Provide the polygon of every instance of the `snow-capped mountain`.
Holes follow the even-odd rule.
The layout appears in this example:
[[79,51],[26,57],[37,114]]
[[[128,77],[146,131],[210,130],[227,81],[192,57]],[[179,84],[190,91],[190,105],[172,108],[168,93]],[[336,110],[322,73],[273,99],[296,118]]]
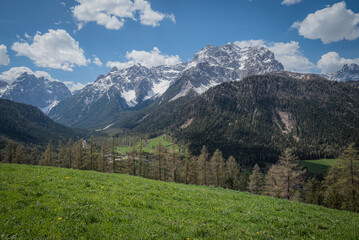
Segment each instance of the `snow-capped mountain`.
[[346,82],[351,81],[359,81],[359,66],[356,64],[352,64],[350,65],[347,64],[343,65],[342,69],[332,74],[327,74],[326,77],[331,80]]
[[271,51],[264,47],[258,46],[242,48],[229,42],[228,44],[221,46],[210,45],[204,48],[195,54],[194,58],[187,66],[182,73],[181,77],[185,79],[180,90],[170,101],[172,101],[184,96],[191,92],[200,95],[209,89],[209,88],[224,82],[241,80],[245,77],[275,71],[284,70],[283,66],[280,62],[276,60],[274,55]]
[[18,102],[32,105],[40,108],[43,112],[47,113],[54,106],[59,102],[67,97],[71,96],[71,92],[65,84],[59,81],[54,80],[50,80],[43,77],[37,77],[33,74],[25,72],[15,79],[9,84],[7,82],[3,81],[0,82],[0,97]]
[[253,47],[241,48],[234,44],[229,43],[223,46],[208,46],[197,52],[191,62],[168,66],[161,66],[149,68],[138,64],[125,69],[119,69],[115,67],[106,75],[100,75],[95,82],[87,85],[71,97],[61,102],[49,112],[49,116],[59,122],[67,125],[79,127],[112,124],[111,120],[116,120],[121,112],[131,109],[139,109],[158,99],[163,96],[160,102],[173,101],[188,94],[200,95],[211,87],[227,81],[240,80],[247,76],[274,71],[283,70],[283,65],[275,59],[274,54],[266,48],[262,47]]
[[186,63],[182,63],[174,66],[163,66],[148,68],[139,64],[133,66],[125,69],[119,69],[115,67],[105,76],[101,74],[94,83],[86,86],[78,95],[87,95],[85,102],[88,105],[101,98],[102,96],[111,92],[120,96],[125,100],[128,107],[133,107],[147,100],[152,100],[162,95],[185,68]]

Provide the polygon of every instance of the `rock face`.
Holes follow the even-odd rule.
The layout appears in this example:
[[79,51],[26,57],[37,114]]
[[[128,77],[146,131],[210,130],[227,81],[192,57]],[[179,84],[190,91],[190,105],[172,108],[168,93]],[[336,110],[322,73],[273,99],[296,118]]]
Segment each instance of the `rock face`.
[[327,74],[326,77],[331,80],[346,82],[355,81],[359,81],[359,66],[356,64],[352,64],[350,65],[346,64],[344,65],[343,65],[342,69],[338,71],[333,74]]
[[36,77],[35,75],[25,72],[18,77],[10,84],[3,81],[0,84],[0,97],[14,101],[22,103],[29,104],[35,106],[39,108],[46,113],[55,105],[60,101],[72,95],[67,86],[64,83],[57,81],[45,79],[44,77]]
[[266,48],[258,46],[254,47],[241,48],[234,44],[229,43],[223,46],[215,46],[211,45],[204,48],[195,54],[194,58],[187,66],[181,75],[182,81],[180,90],[169,100],[172,101],[184,96],[185,96],[191,92],[196,95],[200,95],[212,87],[224,82],[240,80],[248,76],[283,70],[283,65],[275,59],[274,54]]
[[283,70],[283,66],[275,59],[274,54],[264,47],[255,47],[241,48],[233,44],[227,44],[223,46],[207,46],[195,54],[194,58],[191,62],[168,66],[161,66],[149,68],[138,64],[125,69],[119,69],[115,67],[106,75],[100,75],[94,83],[90,84],[69,98],[60,103],[50,111],[49,116],[61,123],[72,126],[81,127],[89,127],[107,124],[119,117],[121,112],[128,110],[141,108],[156,100],[163,102],[173,101],[179,98],[189,95],[200,95],[210,88],[223,82],[234,81],[240,80],[247,76],[269,72]]

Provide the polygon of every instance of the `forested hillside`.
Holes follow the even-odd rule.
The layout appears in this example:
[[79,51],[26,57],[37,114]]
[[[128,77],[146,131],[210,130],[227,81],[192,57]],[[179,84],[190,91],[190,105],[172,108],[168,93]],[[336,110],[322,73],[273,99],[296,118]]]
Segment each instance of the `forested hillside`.
[[2,148],[4,147],[4,141],[11,140],[24,143],[39,145],[46,145],[51,140],[56,142],[60,140],[65,141],[69,138],[77,139],[83,133],[66,127],[55,122],[48,117],[39,109],[33,106],[15,102],[4,99],[0,99],[0,133]]
[[152,109],[128,116],[126,120],[120,120],[118,126],[133,129],[140,133],[158,133],[167,132],[189,144],[191,152],[197,155],[204,144],[212,154],[218,147],[226,157],[233,155],[243,164],[253,165],[253,162],[275,162],[280,152],[287,147],[296,148],[296,154],[303,159],[308,159],[337,156],[341,152],[343,147],[352,142],[356,142],[359,136],[359,90],[356,85],[329,81],[318,77],[314,77],[307,80],[301,80],[270,75],[248,77],[239,82],[224,83],[211,89],[192,101],[183,101],[179,99]]

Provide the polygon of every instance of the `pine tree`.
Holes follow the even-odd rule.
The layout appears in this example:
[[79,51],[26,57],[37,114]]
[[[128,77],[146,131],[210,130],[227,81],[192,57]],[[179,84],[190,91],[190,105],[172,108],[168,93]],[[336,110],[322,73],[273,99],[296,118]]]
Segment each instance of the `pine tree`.
[[65,161],[67,153],[67,151],[66,146],[64,146],[61,140],[60,140],[58,144],[58,152],[56,156],[57,157],[55,165],[58,166],[65,167],[66,165]]
[[67,142],[65,147],[66,151],[64,162],[64,166],[68,168],[72,168],[74,157],[74,151],[73,147],[74,148],[72,139],[69,139],[68,142]]
[[37,147],[33,147],[31,150],[29,157],[29,164],[32,165],[37,165],[39,162],[40,155],[39,151]]
[[252,175],[249,178],[249,191],[252,193],[257,194],[261,194],[263,190],[264,184],[264,177],[257,163],[255,165],[252,171]]
[[95,149],[94,136],[91,136],[89,140],[89,151],[88,155],[89,155],[90,166],[90,170],[95,170],[94,166],[97,164],[95,164],[96,156]]
[[354,144],[350,144],[344,151],[339,158],[337,163],[329,170],[324,182],[325,191],[324,192],[324,201],[326,206],[343,209],[349,210],[357,212],[359,211],[359,154],[358,150],[354,146]]
[[239,179],[239,190],[242,191],[248,191],[249,183],[249,175],[248,171],[244,171],[240,174]]
[[199,184],[202,185],[208,185],[208,181],[209,163],[208,164],[209,156],[208,151],[206,146],[203,146],[201,152],[200,156],[198,158],[198,162],[199,180]]
[[138,175],[140,176],[144,176],[144,170],[143,172],[144,168],[143,157],[143,141],[141,137],[140,142],[138,148]]
[[42,157],[40,164],[43,165],[49,166],[53,166],[54,162],[54,156],[52,142],[50,141],[47,146],[45,151]]
[[230,156],[227,161],[226,164],[226,183],[227,187],[231,189],[238,190],[239,188],[239,179],[240,167],[239,165],[233,156]]
[[286,149],[279,158],[278,163],[272,166],[269,170],[266,177],[265,194],[271,196],[279,197],[288,199],[292,198],[297,188],[301,185],[302,181],[302,176],[304,173],[304,171],[298,169],[299,159],[294,155],[290,149]]
[[100,169],[100,171],[105,172],[106,172],[107,166],[107,153],[108,155],[107,143],[106,139],[103,139],[101,146],[100,155],[100,159],[98,169]]
[[20,164],[24,164],[26,163],[25,152],[24,146],[22,144],[18,144],[20,145],[17,145],[15,152],[14,163]]
[[114,137],[112,137],[111,142],[111,151],[112,167],[112,172],[115,173],[117,172],[116,160],[115,151],[115,146]]
[[74,168],[79,169],[84,169],[84,156],[85,158],[83,140],[79,140],[74,146]]
[[322,185],[320,181],[319,181],[315,178],[311,178],[309,179],[308,179],[305,185],[305,202],[308,203],[313,204],[322,205],[323,201],[322,190]]
[[220,150],[218,148],[214,153],[210,160],[210,169],[211,175],[210,179],[211,179],[210,183],[216,187],[224,187],[225,178],[224,167],[224,159]]

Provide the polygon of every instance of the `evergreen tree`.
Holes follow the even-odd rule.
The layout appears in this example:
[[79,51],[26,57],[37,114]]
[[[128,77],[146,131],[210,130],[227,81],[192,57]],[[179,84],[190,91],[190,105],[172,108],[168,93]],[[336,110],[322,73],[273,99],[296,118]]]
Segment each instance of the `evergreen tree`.
[[58,166],[65,167],[66,165],[65,161],[67,153],[67,151],[66,146],[64,146],[61,140],[60,140],[58,144],[58,150],[57,157],[55,165]]
[[43,154],[40,164],[43,165],[49,166],[53,166],[54,162],[54,156],[52,142],[50,141],[47,146],[45,152]]
[[29,157],[29,164],[32,165],[36,165],[38,164],[40,159],[40,155],[39,151],[37,147],[33,147],[31,150]]
[[304,173],[304,171],[298,169],[299,159],[294,155],[290,149],[286,149],[279,158],[278,163],[272,166],[269,170],[266,177],[265,194],[271,196],[279,197],[288,199],[292,198],[297,188],[301,185],[302,181],[302,176]]
[[14,163],[20,164],[24,164],[26,163],[25,150],[23,145],[22,144],[18,144],[20,145],[17,145],[15,152]]
[[99,171],[106,172],[107,166],[107,154],[108,152],[107,143],[106,139],[103,139],[101,146],[100,154],[100,158],[98,170],[99,169],[101,170]]
[[112,137],[111,142],[111,152],[112,168],[112,172],[115,173],[117,172],[116,161],[115,150],[115,146],[114,137]]
[[210,183],[216,187],[224,187],[225,178],[224,165],[224,159],[220,150],[218,148],[214,153],[210,160],[211,183],[210,181]]
[[264,184],[264,177],[258,165],[259,164],[255,164],[254,168],[253,168],[251,176],[249,178],[249,191],[252,193],[257,194],[261,194],[263,190]]
[[330,207],[343,209],[358,212],[359,210],[359,154],[358,150],[354,146],[354,144],[352,144],[347,147],[339,158],[338,162],[329,170],[324,182],[324,201],[326,206]]
[[74,148],[72,139],[69,139],[67,143],[66,144],[65,148],[66,150],[64,162],[64,166],[68,168],[72,168],[73,163],[74,159]]
[[311,178],[309,179],[308,179],[305,185],[305,202],[308,203],[313,204],[322,205],[323,201],[322,190],[322,185],[320,181],[319,181],[315,178]]
[[74,168],[79,169],[84,169],[85,166],[84,161],[85,154],[84,153],[84,145],[83,140],[80,139],[74,146]]
[[89,140],[89,147],[88,151],[89,149],[88,155],[90,156],[88,156],[90,163],[90,170],[95,170],[95,168],[96,152],[94,140],[94,136],[91,136]]
[[231,189],[238,190],[239,188],[239,179],[240,167],[233,156],[230,156],[227,161],[226,164],[226,179],[227,177],[226,183],[227,187]]
[[199,180],[199,184],[202,185],[208,185],[208,181],[209,163],[208,164],[209,156],[208,151],[206,146],[203,146],[201,152],[200,156],[198,158],[198,162]]
[[240,174],[239,179],[239,190],[242,191],[248,191],[249,183],[249,175],[248,171],[244,171]]

